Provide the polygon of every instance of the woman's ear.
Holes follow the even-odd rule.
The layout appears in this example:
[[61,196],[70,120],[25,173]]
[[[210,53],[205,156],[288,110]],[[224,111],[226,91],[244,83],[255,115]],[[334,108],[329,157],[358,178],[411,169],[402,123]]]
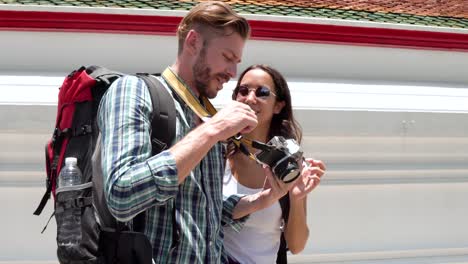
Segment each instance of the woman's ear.
[[275,102],[275,105],[273,110],[275,111],[272,111],[276,114],[279,114],[285,105],[285,101],[279,101]]

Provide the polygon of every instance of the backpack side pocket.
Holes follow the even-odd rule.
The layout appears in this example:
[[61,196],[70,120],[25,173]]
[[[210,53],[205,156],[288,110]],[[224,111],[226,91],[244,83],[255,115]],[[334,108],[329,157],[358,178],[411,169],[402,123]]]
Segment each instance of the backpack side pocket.
[[58,188],[56,192],[55,211],[55,216],[57,224],[57,255],[60,263],[68,263],[78,261],[85,261],[85,263],[93,263],[98,260],[95,258],[97,245],[94,245],[97,240],[93,237],[98,236],[98,229],[93,206],[92,187],[92,182],[73,186]]

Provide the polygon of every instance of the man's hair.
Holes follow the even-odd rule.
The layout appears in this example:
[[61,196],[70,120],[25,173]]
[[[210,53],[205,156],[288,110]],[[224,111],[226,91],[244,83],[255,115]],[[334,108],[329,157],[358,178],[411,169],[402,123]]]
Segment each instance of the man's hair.
[[[246,19],[237,14],[228,4],[217,1],[201,2],[190,10],[180,23],[177,30],[178,42],[178,53],[182,53],[184,42],[189,31],[193,29],[202,34],[205,39],[205,42],[210,40],[214,37],[224,36],[228,36],[234,33],[238,33],[244,40],[248,38],[250,34],[250,27]],[[208,43],[204,43],[205,46]]]

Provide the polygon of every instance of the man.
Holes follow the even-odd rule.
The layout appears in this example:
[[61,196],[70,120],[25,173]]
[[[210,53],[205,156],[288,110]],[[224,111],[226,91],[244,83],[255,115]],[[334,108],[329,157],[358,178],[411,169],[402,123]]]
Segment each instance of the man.
[[[101,131],[101,163],[107,204],[111,213],[120,221],[128,221],[142,211],[146,211],[145,233],[153,246],[153,258],[156,263],[220,263],[222,253],[222,233],[221,223],[235,225],[236,221],[232,219],[232,212],[240,197],[233,196],[223,202],[222,183],[224,163],[220,141],[239,133],[248,133],[257,125],[256,114],[245,104],[233,102],[211,118],[198,117],[186,102],[174,93],[175,86],[185,88],[193,98],[214,98],[224,83],[236,75],[236,68],[241,58],[245,42],[249,35],[250,28],[246,20],[238,15],[226,4],[219,2],[205,2],[196,6],[184,17],[178,28],[178,53],[175,63],[164,71],[161,81],[172,92],[177,113],[175,145],[155,156],[151,156],[150,138],[152,105],[148,90],[143,81],[136,77],[126,76],[114,82],[101,101],[98,115],[98,124]],[[174,77],[171,82],[167,75]]]

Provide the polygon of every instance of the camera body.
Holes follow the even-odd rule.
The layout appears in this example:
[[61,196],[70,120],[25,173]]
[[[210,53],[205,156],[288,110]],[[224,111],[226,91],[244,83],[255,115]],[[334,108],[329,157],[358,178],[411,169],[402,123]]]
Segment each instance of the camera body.
[[301,173],[302,154],[303,154],[298,143],[293,139],[286,139],[281,136],[275,136],[267,143],[263,149],[255,154],[258,161],[269,166],[272,170],[276,177],[287,183],[294,181]]

